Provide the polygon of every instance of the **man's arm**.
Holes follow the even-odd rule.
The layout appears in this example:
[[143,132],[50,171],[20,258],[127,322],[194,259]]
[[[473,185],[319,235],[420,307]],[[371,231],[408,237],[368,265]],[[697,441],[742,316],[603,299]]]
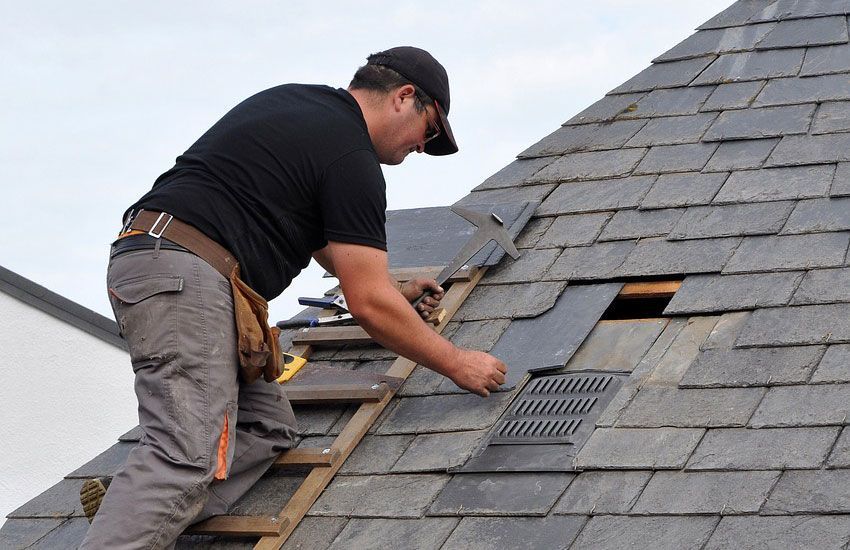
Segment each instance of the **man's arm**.
[[334,268],[350,311],[364,329],[378,342],[387,348],[452,379],[458,386],[483,396],[487,396],[505,382],[506,367],[500,360],[486,353],[458,348],[437,334],[425,324],[398,290],[388,273],[386,252],[372,247],[331,241],[323,251],[325,256]]

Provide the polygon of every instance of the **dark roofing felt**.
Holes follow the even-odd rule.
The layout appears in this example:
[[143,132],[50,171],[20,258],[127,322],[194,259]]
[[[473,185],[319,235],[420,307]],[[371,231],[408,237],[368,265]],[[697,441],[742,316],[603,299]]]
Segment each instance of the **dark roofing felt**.
[[[650,277],[684,276],[684,283],[666,310],[675,317],[642,326],[601,322],[566,365],[632,373],[597,422],[597,428],[571,463],[573,472],[449,473],[466,462],[515,395],[509,390],[484,400],[466,394],[435,373],[418,367],[284,547],[289,548],[368,548],[394,546],[425,548],[842,548],[850,541],[850,379],[850,273],[847,263],[850,223],[850,54],[846,16],[850,1],[738,1],[635,76],[528,149],[459,202],[466,204],[534,200],[543,201],[517,241],[524,256],[491,269],[458,313],[446,332],[459,345],[491,350],[515,325],[513,319],[540,319],[555,306],[566,287]],[[11,515],[0,536],[19,545],[79,540],[83,530],[74,493],[79,482],[72,476]],[[348,407],[302,407],[298,412],[305,446],[328,444],[352,412]],[[298,478],[278,474],[266,478],[238,505],[239,511],[272,511],[293,490]],[[314,360],[357,369],[385,369],[395,355],[375,347],[318,351]],[[86,469],[110,472],[129,444],[121,443]],[[251,541],[186,538],[183,546],[251,547]],[[552,324],[571,323],[571,311]]]

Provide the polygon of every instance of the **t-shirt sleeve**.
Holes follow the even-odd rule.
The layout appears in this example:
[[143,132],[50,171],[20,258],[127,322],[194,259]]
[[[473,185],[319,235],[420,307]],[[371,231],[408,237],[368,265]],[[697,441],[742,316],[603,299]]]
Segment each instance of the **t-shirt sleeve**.
[[386,186],[380,166],[373,152],[368,150],[355,150],[335,161],[326,169],[319,194],[324,225],[324,236],[326,240],[365,245],[386,251]]

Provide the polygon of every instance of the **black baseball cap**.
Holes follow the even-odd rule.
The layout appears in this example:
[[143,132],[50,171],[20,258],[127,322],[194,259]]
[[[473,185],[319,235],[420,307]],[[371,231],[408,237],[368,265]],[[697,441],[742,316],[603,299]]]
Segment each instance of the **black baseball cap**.
[[439,136],[425,144],[425,153],[438,156],[456,153],[458,149],[454,136],[447,118],[450,106],[450,99],[448,77],[445,68],[428,52],[419,48],[408,46],[400,46],[370,55],[367,59],[368,64],[381,65],[394,70],[419,88],[434,101],[439,120],[441,131]]

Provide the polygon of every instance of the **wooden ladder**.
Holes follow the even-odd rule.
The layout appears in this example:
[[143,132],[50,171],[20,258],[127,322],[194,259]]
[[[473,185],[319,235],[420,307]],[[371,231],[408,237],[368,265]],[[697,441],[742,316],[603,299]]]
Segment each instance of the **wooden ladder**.
[[[247,537],[256,536],[261,537],[254,549],[277,549],[281,547],[391,400],[400,385],[412,372],[417,363],[399,356],[385,373],[386,381],[312,385],[308,384],[294,385],[287,383],[286,392],[291,404],[323,404],[360,403],[357,411],[328,448],[295,448],[282,453],[272,467],[284,468],[296,466],[312,468],[306,478],[277,516],[216,516],[190,526],[184,534],[194,534]],[[309,358],[315,346],[366,343],[373,342],[359,326],[343,327],[317,327],[300,331],[293,340],[293,347],[290,353]],[[485,273],[486,268],[462,270],[456,274],[440,305],[445,313],[433,328],[438,334],[442,331]],[[404,280],[413,275],[412,269],[393,273],[397,280]],[[303,370],[311,369],[309,363]]]

